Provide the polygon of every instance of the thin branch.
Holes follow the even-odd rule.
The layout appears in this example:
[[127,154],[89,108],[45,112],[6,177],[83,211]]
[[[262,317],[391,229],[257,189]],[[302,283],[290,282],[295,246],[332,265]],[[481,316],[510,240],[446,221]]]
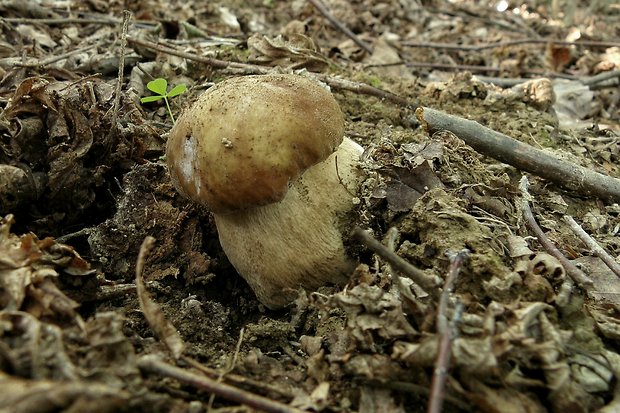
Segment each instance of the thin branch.
[[373,50],[368,44],[363,41],[342,23],[332,15],[326,7],[318,0],[308,0],[323,16],[329,20],[331,24],[343,33],[348,37],[356,44],[367,52],[367,53],[372,54]]
[[592,253],[598,257],[620,278],[620,264],[617,263],[614,258],[609,255],[578,223],[569,215],[565,215],[562,217],[572,230],[586,245],[590,249]]
[[366,84],[333,77],[316,74],[319,79],[326,83],[331,87],[338,90],[346,90],[361,94],[372,96],[412,110],[417,108],[416,104],[390,92]]
[[522,176],[519,186],[522,196],[521,209],[525,222],[526,226],[536,237],[546,251],[560,261],[566,272],[573,280],[577,285],[586,290],[593,285],[592,280],[588,278],[586,274],[567,259],[549,239],[538,225],[530,208],[529,203],[531,196],[528,191],[528,181],[526,176]]
[[302,410],[287,405],[224,383],[220,383],[216,380],[196,374],[161,361],[157,356],[151,355],[144,355],[138,361],[138,365],[140,369],[146,372],[157,374],[164,377],[173,378],[181,382],[212,394],[227,400],[242,404],[268,413],[302,413]]
[[27,24],[41,24],[53,26],[56,25],[81,24],[117,25],[120,21],[120,20],[107,17],[103,17],[99,19],[97,18],[2,18],[1,20],[8,23]]
[[[392,265],[388,262],[388,267],[393,280],[397,288],[402,299],[404,298],[406,301],[408,306],[411,307],[417,301],[410,288],[404,284],[402,280],[400,275],[396,273],[392,267]],[[396,246],[396,239],[398,235],[398,230],[394,227],[390,227],[386,234],[387,238],[387,249],[392,252],[395,252]]]
[[131,44],[144,47],[158,52],[188,59],[195,62],[202,63],[217,69],[242,69],[248,74],[265,74],[269,72],[269,70],[260,66],[256,65],[228,61],[202,56],[192,53],[183,52],[170,45],[152,42],[145,40],[132,37],[127,37],[127,41]]
[[[87,13],[82,15],[90,17],[77,17],[41,18],[0,18],[0,22],[3,22],[15,24],[36,24],[52,26],[60,26],[77,24],[82,25],[94,24],[97,25],[109,25],[114,26],[122,23],[122,19],[112,18],[108,15],[93,13]],[[138,25],[154,27],[160,24],[158,21],[150,20],[133,20],[132,25]]]
[[[158,52],[188,59],[195,62],[202,63],[217,69],[239,69],[244,71],[248,74],[265,74],[271,70],[258,65],[237,62],[233,62],[211,58],[181,51],[170,45],[166,44],[156,43],[131,37],[127,37],[127,41],[132,44],[154,50]],[[377,97],[378,98],[406,108],[414,109],[418,106],[399,96],[387,91],[379,89],[370,85],[324,75],[316,73],[313,73],[317,78],[326,83],[331,87],[338,90],[346,90],[361,94]]]
[[9,67],[38,68],[44,67],[52,64],[76,54],[79,54],[90,50],[98,46],[93,44],[91,45],[69,51],[61,54],[48,57],[44,59],[29,58],[24,62],[24,58],[6,58],[0,59],[0,67]]
[[[409,393],[420,397],[428,397],[430,394],[430,390],[428,386],[415,383],[400,381],[390,381],[375,379],[363,379],[355,378],[363,384],[375,387],[389,389],[401,392]],[[472,406],[462,399],[446,393],[444,396],[445,401],[464,412],[472,412],[473,410]]]
[[436,278],[428,275],[421,270],[415,267],[386,247],[374,238],[367,232],[358,227],[352,231],[352,235],[372,251],[387,261],[391,265],[393,269],[410,278],[426,292],[434,298],[438,298],[439,294],[438,288],[439,284]]
[[[284,398],[292,399],[293,395],[289,392],[268,382],[260,381],[234,373],[227,373],[224,377],[224,381],[232,383],[236,385],[251,386],[264,392],[276,394]],[[219,377],[220,373],[218,370],[208,367],[193,359],[186,356],[182,356],[181,359],[189,365],[205,374],[215,378]]]
[[112,127],[116,133],[118,130],[117,122],[118,118],[118,109],[119,109],[124,73],[125,59],[127,44],[127,35],[129,23],[131,19],[131,13],[127,10],[123,10],[123,21],[120,40],[120,50],[119,65],[113,105],[112,120]]
[[452,43],[419,42],[413,41],[402,41],[403,46],[419,48],[429,48],[449,50],[478,51],[495,48],[503,48],[511,46],[526,44],[543,44],[545,45],[550,43],[561,46],[575,46],[598,47],[606,48],[611,47],[620,47],[620,42],[591,41],[585,40],[572,42],[570,41],[561,41],[549,39],[518,39],[520,40],[515,40],[491,43],[480,45],[467,45]]
[[[243,340],[244,336],[244,328],[242,327],[239,333],[239,337],[234,351],[232,360],[227,368],[223,370],[218,374],[217,381],[219,383],[223,382],[224,376],[233,371],[236,365]],[[209,399],[207,407],[207,412],[211,411],[216,395],[215,393],[212,393]]]
[[[365,65],[366,68],[373,67],[387,67],[404,65],[409,68],[427,68],[444,70],[459,71],[482,72],[499,72],[503,69],[493,66],[468,65],[462,64],[441,63],[433,62],[412,62],[402,61],[398,62],[383,64],[371,64]],[[550,72],[546,70],[536,69],[523,69],[523,73],[534,75],[538,77],[559,78],[571,80],[578,80],[578,77],[572,75],[555,72]]]
[[445,386],[451,355],[451,346],[458,333],[456,326],[460,321],[463,309],[463,305],[459,302],[450,323],[447,315],[450,295],[453,291],[456,280],[464,262],[469,255],[469,250],[462,250],[455,254],[448,254],[450,262],[450,266],[439,301],[437,320],[437,331],[440,336],[439,348],[434,370],[427,413],[441,413],[445,397]]
[[557,184],[565,189],[587,196],[595,196],[609,202],[620,202],[620,180],[594,171],[590,169],[556,157],[544,151],[483,126],[476,122],[451,115],[425,107],[416,109],[416,117],[429,133],[441,130],[448,130],[464,141],[480,153],[511,165],[520,170],[532,173]]
[[591,87],[599,83],[605,82],[605,81],[616,78],[620,78],[620,69],[614,70],[603,72],[593,76],[583,79],[582,82],[586,85]]

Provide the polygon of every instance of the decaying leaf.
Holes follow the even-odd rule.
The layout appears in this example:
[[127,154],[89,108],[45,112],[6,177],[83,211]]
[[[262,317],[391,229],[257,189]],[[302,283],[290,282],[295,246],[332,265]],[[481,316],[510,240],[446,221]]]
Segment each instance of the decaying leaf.
[[53,377],[64,380],[74,380],[78,378],[78,370],[67,354],[62,331],[58,326],[43,322],[32,315],[22,311],[13,311],[1,310],[0,315],[0,338],[5,345],[2,356],[3,363],[9,368],[5,371],[10,371],[23,377],[36,378],[48,378]]
[[330,383],[325,381],[318,384],[310,394],[302,393],[298,394],[291,403],[291,405],[304,410],[310,409],[318,412],[323,410],[328,405],[329,401]]
[[341,308],[348,314],[347,327],[352,335],[362,346],[372,348],[375,340],[374,335],[387,339],[396,339],[415,334],[415,331],[404,316],[401,303],[397,295],[383,291],[380,287],[361,284],[348,291],[331,296],[325,304],[331,307]]
[[64,412],[90,411],[105,412],[118,411],[130,398],[129,393],[121,389],[99,383],[92,383],[80,380],[64,381],[38,380],[27,380],[8,375],[0,371],[0,386],[2,390],[0,394],[0,413],[42,413],[51,411]]
[[373,192],[373,197],[379,199],[385,198],[391,211],[402,212],[410,210],[421,195],[432,189],[445,187],[431,166],[433,161],[440,159],[443,154],[443,142],[434,139],[423,144],[403,144],[398,148],[390,144],[380,145],[367,151],[367,158],[374,160],[369,162],[371,169],[373,161],[382,165],[379,171],[380,180],[375,185]]
[[76,315],[74,310],[78,307],[78,303],[70,299],[57,287],[56,282],[60,272],[75,276],[82,276],[92,273],[90,266],[74,249],[66,245],[59,244],[50,238],[39,240],[33,233],[18,236],[11,233],[10,229],[14,218],[9,214],[0,224],[0,288],[0,308],[13,311],[18,310],[24,310],[38,317],[45,315],[65,316],[74,319]]
[[372,413],[376,412],[389,413],[403,413],[406,411],[403,406],[396,403],[389,389],[384,389],[366,386],[360,391],[361,395],[359,411],[361,413]]
[[[58,231],[52,224],[59,221],[69,224],[83,215],[85,210],[103,208],[109,200],[102,189],[105,184],[106,173],[127,167],[126,162],[131,158],[138,159],[144,152],[141,139],[125,139],[122,129],[115,133],[110,132],[116,128],[111,125],[112,118],[107,113],[112,107],[113,86],[95,78],[78,81],[56,81],[50,78],[34,76],[24,79],[14,90],[3,113],[9,127],[11,150],[8,164],[18,165],[25,160],[29,166],[29,182],[34,188],[37,218],[43,223],[48,219],[46,232]],[[129,107],[135,103],[122,100],[122,110],[117,125],[131,124],[130,130],[144,128],[144,137],[155,135],[152,128],[145,128],[138,116],[140,112]],[[25,210],[31,210],[27,202],[21,202],[26,206]],[[45,190],[37,190],[44,183]]]
[[296,33],[292,33],[285,37],[281,35],[274,38],[270,38],[264,35],[254,34],[247,40],[248,46],[255,54],[253,58],[255,61],[272,65],[286,67],[290,69],[299,69],[304,68],[310,71],[321,71],[329,65],[329,61],[326,57],[322,55],[319,48],[312,39],[302,34]]

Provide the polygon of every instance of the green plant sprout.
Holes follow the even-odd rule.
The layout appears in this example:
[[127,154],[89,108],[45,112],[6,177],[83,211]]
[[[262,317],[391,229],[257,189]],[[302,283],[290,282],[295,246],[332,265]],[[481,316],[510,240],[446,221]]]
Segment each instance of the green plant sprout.
[[171,110],[168,99],[179,95],[183,93],[187,90],[187,86],[185,84],[181,84],[174,86],[168,93],[168,83],[166,79],[161,78],[157,78],[147,83],[147,88],[151,91],[157,94],[157,95],[143,97],[140,99],[141,103],[153,102],[162,99],[164,99],[168,112],[171,118],[173,123],[175,123],[175,119]]

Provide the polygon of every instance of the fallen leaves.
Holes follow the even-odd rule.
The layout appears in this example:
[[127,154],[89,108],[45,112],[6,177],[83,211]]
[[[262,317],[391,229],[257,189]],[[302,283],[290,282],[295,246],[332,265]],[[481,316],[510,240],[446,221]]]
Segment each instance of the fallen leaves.
[[75,276],[82,276],[92,273],[90,266],[73,248],[62,244],[58,244],[51,238],[40,240],[32,233],[18,236],[11,233],[10,229],[14,218],[10,215],[5,217],[0,225],[0,297],[0,308],[10,311],[25,311],[39,318],[44,316],[76,318],[75,310],[79,305],[63,293],[58,287],[56,283],[61,272]]

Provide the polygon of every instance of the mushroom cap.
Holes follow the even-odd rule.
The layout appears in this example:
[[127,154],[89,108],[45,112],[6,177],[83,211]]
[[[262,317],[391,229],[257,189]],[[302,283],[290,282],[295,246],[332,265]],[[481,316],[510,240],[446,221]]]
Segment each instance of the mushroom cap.
[[207,206],[213,213],[222,213],[246,209],[279,201],[284,198],[290,183],[298,178],[307,168],[326,159],[342,142],[344,131],[344,116],[332,94],[317,82],[298,75],[279,74],[237,77],[221,82],[200,96],[194,104],[180,116],[171,131],[166,150],[167,163],[173,183],[179,192],[194,201]]

